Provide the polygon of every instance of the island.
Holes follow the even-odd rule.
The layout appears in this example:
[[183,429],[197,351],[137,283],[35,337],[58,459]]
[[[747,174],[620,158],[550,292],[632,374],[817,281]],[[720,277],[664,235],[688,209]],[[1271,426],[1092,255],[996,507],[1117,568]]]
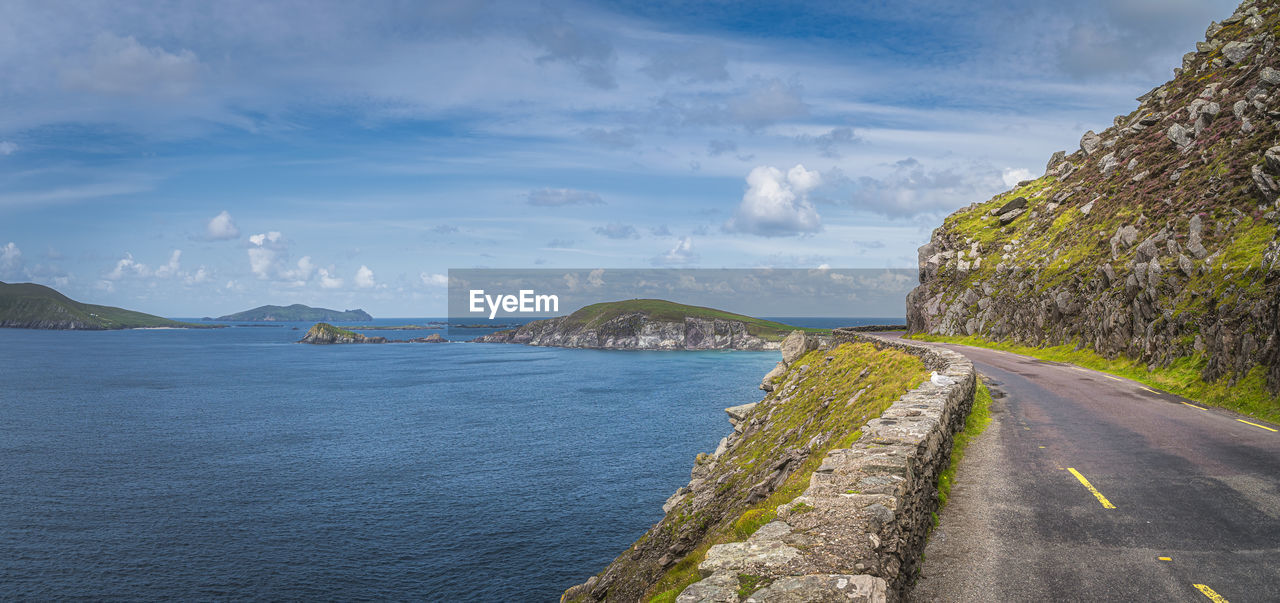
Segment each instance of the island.
[[108,306],[89,304],[76,301],[49,287],[33,283],[0,283],[0,327],[17,328],[67,330],[107,330],[149,328],[219,328],[224,325],[214,325],[186,323],[144,313]]
[[438,334],[434,333],[427,336],[405,340],[390,340],[384,337],[376,336],[367,336],[357,332],[322,322],[311,327],[299,343],[323,345],[332,344],[355,344],[366,343],[370,344],[393,343],[447,343],[448,341]]
[[[637,299],[600,303],[586,306],[566,316],[534,321],[514,329],[505,330],[478,337],[472,341],[482,343],[510,343],[556,347],[645,350],[697,350],[720,349],[753,350],[777,350],[786,336],[798,328],[783,324],[710,308],[687,305],[659,299]],[[820,329],[800,329],[821,333],[828,332]]]
[[361,309],[341,311],[323,308],[314,308],[299,303],[287,306],[266,305],[245,311],[205,320],[259,322],[308,322],[313,321],[336,322],[362,322],[374,320],[369,314]]

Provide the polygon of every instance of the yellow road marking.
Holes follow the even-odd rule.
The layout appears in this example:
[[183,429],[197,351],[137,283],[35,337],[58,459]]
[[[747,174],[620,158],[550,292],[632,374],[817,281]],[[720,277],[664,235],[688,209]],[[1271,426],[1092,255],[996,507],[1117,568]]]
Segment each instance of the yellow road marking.
[[1193,584],[1193,586],[1201,592],[1205,596],[1215,603],[1229,603],[1227,599],[1216,592],[1208,586],[1203,584]]
[[1147,391],[1151,393],[1159,394],[1161,392],[1158,392],[1149,388],[1141,386],[1139,386],[1141,390]]
[[1121,379],[1104,373],[1100,373],[1102,376],[1115,381],[1124,381]]
[[1163,557],[1158,557],[1158,560],[1163,561],[1170,561],[1172,560],[1171,557],[1167,557],[1161,556]]
[[1184,405],[1203,411],[1207,411],[1207,409],[1205,408],[1190,404],[1185,402],[1180,402]]
[[1278,430],[1273,428],[1262,425],[1255,423],[1250,422],[1242,419],[1235,419],[1238,421],[1250,425],[1267,430],[1273,432],[1277,432]]
[[1097,498],[1104,508],[1109,509],[1117,508],[1103,495],[1081,474],[1075,468],[1067,467],[1068,471],[1074,475],[1086,488],[1090,492]]
[[1046,447],[1044,446],[1039,446],[1040,449],[1044,449]]

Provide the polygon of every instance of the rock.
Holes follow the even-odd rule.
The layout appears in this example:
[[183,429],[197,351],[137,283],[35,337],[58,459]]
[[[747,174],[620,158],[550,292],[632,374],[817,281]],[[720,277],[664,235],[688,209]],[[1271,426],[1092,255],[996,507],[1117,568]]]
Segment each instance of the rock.
[[790,333],[782,342],[781,347],[783,362],[789,366],[794,361],[808,352],[817,349],[819,342],[817,338],[808,336],[804,331],[796,330]]
[[1255,165],[1251,167],[1251,176],[1254,184],[1261,197],[1266,201],[1270,201],[1276,197],[1277,193],[1280,189],[1274,179],[1263,169],[1262,165]]
[[1222,48],[1222,54],[1224,58],[1232,64],[1238,63],[1248,57],[1253,48],[1253,44],[1248,42],[1232,41],[1225,44]]
[[1260,85],[1269,86],[1273,86],[1280,85],[1280,70],[1277,70],[1270,67],[1265,67],[1260,71],[1259,78]]
[[1185,255],[1179,253],[1178,262],[1179,269],[1183,272],[1185,276],[1190,277],[1194,275],[1194,265],[1191,259]]
[[1264,161],[1268,170],[1274,174],[1280,174],[1280,145],[1268,148],[1264,154]]
[[1087,203],[1079,208],[1079,209],[1084,215],[1088,215],[1091,211],[1094,206],[1095,201],[1093,199]]
[[708,577],[685,588],[675,599],[676,603],[737,603],[741,600],[738,595],[739,583],[736,571],[723,571],[715,573]]
[[1192,137],[1191,132],[1179,124],[1174,124],[1167,130],[1167,137],[1179,147],[1186,149],[1192,142]]
[[1232,114],[1238,119],[1244,119],[1247,110],[1249,106],[1248,101],[1240,100],[1232,105]]
[[879,603],[886,601],[889,595],[887,584],[883,578],[862,574],[855,575],[839,574],[813,574],[801,576],[791,576],[780,579],[751,595],[746,601],[756,603]]
[[1099,172],[1105,176],[1113,172],[1118,167],[1119,163],[1114,153],[1108,153],[1099,160]]
[[1188,242],[1186,246],[1188,251],[1197,259],[1203,259],[1208,255],[1208,251],[1203,245],[1201,240],[1203,227],[1201,219],[1199,215],[1195,215],[1190,219],[1189,226],[1189,233]]
[[1092,155],[1098,148],[1101,144],[1102,140],[1100,136],[1091,130],[1088,130],[1082,137],[1080,141],[1080,149],[1084,152],[1086,156]]
[[413,338],[409,340],[409,342],[418,343],[446,343],[449,341],[437,333],[433,333],[425,337]]
[[1018,197],[1012,200],[1011,200],[992,212],[995,216],[1002,216],[1013,211],[1025,208],[1027,205],[1027,199],[1023,197]]
[[747,416],[759,403],[755,402],[726,408],[723,410],[728,414],[731,424],[736,425],[746,420]]
[[387,343],[385,337],[368,337],[362,334],[336,327],[327,323],[316,323],[305,335],[299,343],[318,344],[342,344],[365,343]]
[[1213,20],[1209,25],[1206,30],[1205,36],[1206,40],[1212,39],[1223,29],[1223,25]]
[[1120,250],[1125,249],[1131,246],[1137,241],[1138,231],[1133,225],[1127,225],[1118,229],[1115,235],[1111,238],[1110,243],[1112,248],[1113,258],[1118,256]]
[[763,378],[759,388],[765,391],[774,391],[774,380],[781,377],[786,373],[787,365],[783,362],[778,362]]
[[1065,161],[1066,151],[1058,151],[1053,153],[1047,164],[1045,173],[1047,174],[1053,172],[1055,168]]
[[1006,225],[1010,223],[1025,212],[1025,209],[1016,209],[1001,216],[1000,216],[999,220],[1002,225]]

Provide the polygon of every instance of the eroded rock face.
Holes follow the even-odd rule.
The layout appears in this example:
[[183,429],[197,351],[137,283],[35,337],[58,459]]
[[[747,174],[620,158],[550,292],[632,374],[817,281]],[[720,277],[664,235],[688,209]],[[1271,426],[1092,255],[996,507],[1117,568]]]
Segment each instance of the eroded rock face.
[[782,357],[782,362],[789,365],[801,356],[810,351],[817,349],[819,342],[817,338],[807,335],[805,332],[797,330],[789,334],[783,341],[781,345]]
[[[1125,355],[1157,368],[1189,356],[1202,358],[1204,380],[1243,379],[1259,366],[1272,392],[1280,391],[1280,150],[1275,144],[1280,132],[1280,1],[1244,1],[1232,16],[1208,27],[1206,40],[1185,56],[1173,80],[1142,95],[1132,113],[1116,117],[1113,128],[1084,134],[1079,152],[1051,158],[1047,177],[956,213],[920,248],[920,285],[907,297],[909,330],[945,335],[973,335],[1031,345],[1081,345],[1107,356]],[[1025,214],[1010,222],[1006,206],[1026,198]]]
[[497,332],[477,338],[473,341],[484,343],[514,343],[540,346],[610,349],[678,350],[730,349],[747,350],[778,350],[780,344],[750,334],[746,323],[730,320],[686,317],[682,322],[652,319],[643,313],[628,313],[594,326],[576,326],[567,323],[563,317],[531,322],[517,329]]
[[387,343],[386,337],[369,337],[362,334],[338,328],[326,323],[318,323],[310,328],[300,342],[310,344],[343,344],[366,343]]

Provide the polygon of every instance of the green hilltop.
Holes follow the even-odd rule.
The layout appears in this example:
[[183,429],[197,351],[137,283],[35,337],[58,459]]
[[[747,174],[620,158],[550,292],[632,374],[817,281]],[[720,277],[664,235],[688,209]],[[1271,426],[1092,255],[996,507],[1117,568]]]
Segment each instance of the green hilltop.
[[272,322],[363,322],[373,320],[371,316],[361,309],[341,311],[323,308],[314,308],[299,303],[287,306],[267,305],[237,313],[219,317],[215,320],[224,321]]
[[33,283],[23,283],[13,284],[0,282],[0,327],[46,329],[81,330],[101,330],[166,327],[187,328],[211,328],[216,325],[201,325],[176,321],[144,313],[114,307],[82,303],[71,299],[51,288]]
[[[634,299],[599,303],[583,307],[566,317],[562,326],[567,328],[588,327],[596,326],[623,315],[640,313],[655,321],[678,322],[690,318],[714,319],[738,321],[746,324],[748,333],[769,341],[779,341],[798,328],[790,325],[706,307],[687,305],[660,299]],[[822,333],[830,331],[826,329],[805,328],[800,330]]]

